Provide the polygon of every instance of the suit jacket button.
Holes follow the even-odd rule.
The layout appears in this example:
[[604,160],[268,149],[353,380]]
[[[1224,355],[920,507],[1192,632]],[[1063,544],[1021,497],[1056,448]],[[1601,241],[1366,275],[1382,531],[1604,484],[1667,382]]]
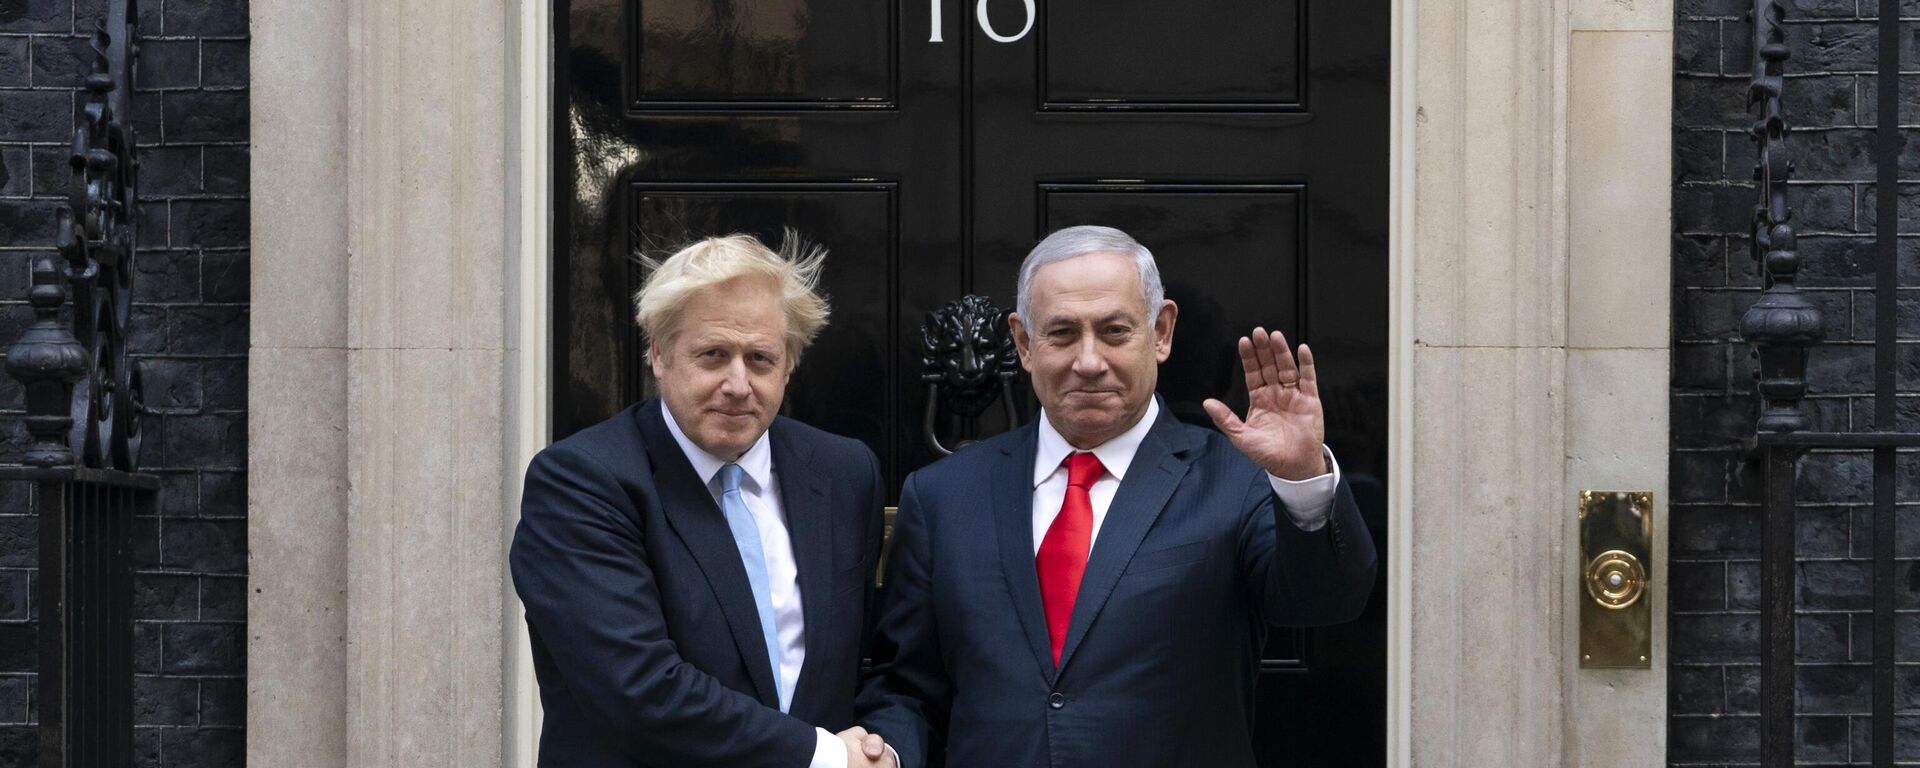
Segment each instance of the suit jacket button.
[[1066,698],[1063,693],[1055,692],[1050,694],[1048,701],[1051,708],[1057,710],[1063,708],[1066,702]]

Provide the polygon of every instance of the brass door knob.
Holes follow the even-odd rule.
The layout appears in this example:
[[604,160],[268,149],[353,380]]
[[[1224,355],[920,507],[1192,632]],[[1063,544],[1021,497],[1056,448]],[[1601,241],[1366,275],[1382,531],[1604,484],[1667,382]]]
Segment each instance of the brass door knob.
[[1645,592],[1647,579],[1646,571],[1640,560],[1632,554],[1623,550],[1614,549],[1603,552],[1593,558],[1586,569],[1585,581],[1588,594],[1600,605],[1610,609],[1623,609],[1636,603]]

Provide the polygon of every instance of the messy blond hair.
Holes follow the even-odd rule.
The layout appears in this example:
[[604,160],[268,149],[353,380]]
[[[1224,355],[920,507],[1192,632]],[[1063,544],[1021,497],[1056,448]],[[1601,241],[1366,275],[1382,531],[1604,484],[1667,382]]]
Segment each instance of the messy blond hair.
[[819,292],[818,284],[827,250],[807,244],[795,231],[788,230],[779,251],[772,250],[751,235],[739,234],[702,239],[659,261],[642,258],[650,273],[634,296],[636,323],[650,340],[664,344],[679,331],[690,300],[705,290],[738,278],[756,276],[770,278],[778,285],[787,326],[785,342],[788,369],[797,364],[803,351],[827,323],[830,310],[826,297]]

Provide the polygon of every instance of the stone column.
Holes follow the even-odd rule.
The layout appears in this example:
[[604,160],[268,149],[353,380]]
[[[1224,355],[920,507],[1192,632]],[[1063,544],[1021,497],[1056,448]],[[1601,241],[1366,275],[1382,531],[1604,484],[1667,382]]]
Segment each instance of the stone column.
[[347,546],[348,542],[347,221],[347,92],[346,5],[338,0],[256,0],[250,7],[251,47],[251,320],[248,371],[248,526],[247,761],[250,765],[323,768],[345,765],[347,736]]
[[1412,157],[1399,168],[1413,174],[1409,216],[1396,247],[1396,404],[1407,436],[1399,441],[1392,549],[1395,645],[1393,701],[1406,715],[1393,737],[1401,766],[1561,766],[1566,712],[1560,583],[1565,452],[1566,282],[1564,116],[1566,0],[1420,0],[1414,10],[1412,67],[1399,69],[1398,88],[1413,88]]
[[512,629],[504,556],[510,529],[507,420],[518,413],[509,384],[510,323],[521,194],[508,180],[521,105],[508,97],[518,81],[514,28],[521,0],[258,0],[254,3],[256,304],[251,388],[256,414],[250,439],[253,638],[249,646],[249,763],[278,766],[500,766],[516,745],[507,710]]
[[503,752],[503,553],[508,532],[502,499],[507,228],[518,209],[505,184],[509,111],[508,0],[348,0],[349,125],[348,408],[348,766],[499,766]]

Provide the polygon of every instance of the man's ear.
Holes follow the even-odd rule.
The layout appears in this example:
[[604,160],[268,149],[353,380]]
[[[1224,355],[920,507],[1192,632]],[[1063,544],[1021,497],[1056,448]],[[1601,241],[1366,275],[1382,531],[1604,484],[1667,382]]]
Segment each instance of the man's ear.
[[1030,358],[1031,350],[1031,340],[1024,323],[1017,311],[1008,313],[1009,331],[1012,335],[1022,367],[1031,372]]
[[1176,303],[1171,300],[1163,300],[1155,319],[1154,328],[1156,355],[1157,362],[1165,362],[1170,355],[1175,323],[1177,318],[1178,310]]
[[649,339],[647,357],[653,376],[657,380],[663,377],[665,368],[664,356],[658,341],[654,339]]

